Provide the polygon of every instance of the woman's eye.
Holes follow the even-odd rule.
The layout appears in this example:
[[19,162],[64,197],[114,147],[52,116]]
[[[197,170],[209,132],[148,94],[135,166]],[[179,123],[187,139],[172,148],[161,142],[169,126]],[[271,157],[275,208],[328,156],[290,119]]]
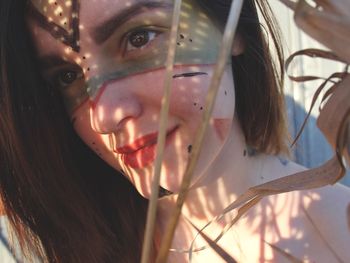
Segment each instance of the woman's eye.
[[61,72],[56,76],[56,83],[61,87],[65,87],[70,85],[80,77],[78,73],[76,71],[70,70],[66,70]]
[[140,30],[130,33],[127,39],[127,45],[126,50],[127,52],[136,49],[140,49],[144,47],[155,38],[157,34],[155,31],[145,30]]

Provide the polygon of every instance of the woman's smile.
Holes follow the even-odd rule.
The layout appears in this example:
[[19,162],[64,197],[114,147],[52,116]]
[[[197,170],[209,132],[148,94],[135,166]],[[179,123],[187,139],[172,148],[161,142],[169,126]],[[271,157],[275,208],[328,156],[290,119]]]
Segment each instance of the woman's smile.
[[[158,132],[154,132],[146,135],[125,146],[115,148],[114,153],[121,154],[121,158],[125,165],[135,169],[142,168],[151,164],[154,162],[156,154],[156,147]],[[166,139],[166,143],[165,147],[171,142],[179,126],[175,126],[175,127],[171,129],[167,132]]]

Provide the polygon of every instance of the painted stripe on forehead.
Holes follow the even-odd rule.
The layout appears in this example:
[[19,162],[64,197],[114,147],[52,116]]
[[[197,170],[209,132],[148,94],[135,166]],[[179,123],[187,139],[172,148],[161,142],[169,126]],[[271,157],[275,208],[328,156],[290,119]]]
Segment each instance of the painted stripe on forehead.
[[[133,77],[144,74],[161,70],[166,68],[163,64],[162,66],[158,66],[141,68],[139,70],[129,71],[118,71],[103,75],[104,76],[93,77],[87,82],[85,87],[87,92],[91,98],[94,98],[98,92],[99,89],[107,82],[119,80],[128,78],[129,77]],[[199,63],[193,64],[179,63],[173,66],[176,68],[179,68],[184,67],[184,68],[200,66],[213,65],[215,62],[215,60],[208,60],[206,61],[199,61]],[[190,74],[192,73],[184,72]],[[205,74],[200,74],[203,75]]]
[[[163,67],[154,68],[140,72],[135,73],[133,74],[129,74],[119,78],[112,74],[117,74],[112,72],[111,76],[107,76],[104,78],[94,78],[89,81],[86,85],[87,86],[87,90],[92,87],[94,87],[94,94],[89,93],[90,97],[95,98],[98,93],[97,91],[107,83],[109,82],[113,82],[137,76],[148,73],[154,72],[165,69],[165,66],[161,66]],[[210,66],[214,65],[213,63],[209,63],[207,64],[197,64],[175,65],[174,68],[184,68],[188,69],[189,67],[193,67]],[[205,74],[200,74],[203,75],[207,75]]]
[[79,53],[80,49],[79,40],[80,36],[79,27],[79,20],[80,4],[79,0],[71,0],[71,17],[69,26],[70,30],[68,30],[63,27],[52,21],[47,17],[39,11],[32,1],[29,1],[28,6],[28,15],[42,28],[51,34],[54,38],[59,40],[66,45],[70,46],[74,52]]

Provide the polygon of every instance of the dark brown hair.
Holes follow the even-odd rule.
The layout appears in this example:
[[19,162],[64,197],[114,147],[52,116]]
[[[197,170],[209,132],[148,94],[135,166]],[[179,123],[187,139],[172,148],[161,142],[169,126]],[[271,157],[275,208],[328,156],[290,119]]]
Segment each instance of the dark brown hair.
[[[0,194],[5,210],[25,252],[26,247],[49,262],[139,262],[147,202],[141,197],[125,178],[102,161],[74,133],[58,94],[44,82],[40,75],[35,53],[26,26],[25,16],[26,10],[26,1],[0,1],[0,61],[1,67],[0,86]],[[283,111],[282,82],[272,61],[262,29],[259,23],[254,2],[246,0],[238,29],[247,45],[244,54],[233,59],[233,68],[235,77],[237,114],[243,129],[248,145],[262,152],[279,153],[286,149],[284,140],[286,133]],[[223,24],[229,8],[231,0],[200,0]],[[269,16],[265,1],[260,2],[270,28],[273,29],[273,19]],[[271,30],[275,44],[279,41]],[[276,45],[281,59],[280,45]]]
[[40,257],[46,258],[48,262],[139,262],[147,203],[124,177],[104,163],[99,157],[89,150],[74,132],[65,112],[60,96],[42,80],[29,34],[26,29],[25,12],[25,1],[1,1],[0,48],[0,60],[1,66],[0,87],[0,191],[6,213],[15,229],[20,242]]

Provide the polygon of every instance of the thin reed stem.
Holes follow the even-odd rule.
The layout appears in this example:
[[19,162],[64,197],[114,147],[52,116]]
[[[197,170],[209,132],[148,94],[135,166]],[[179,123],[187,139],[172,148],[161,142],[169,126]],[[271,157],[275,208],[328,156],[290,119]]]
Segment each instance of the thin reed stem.
[[164,92],[162,100],[162,105],[160,115],[159,134],[158,132],[156,151],[155,167],[151,191],[151,196],[148,209],[145,233],[144,238],[142,254],[141,263],[145,263],[149,262],[151,249],[152,248],[153,238],[156,220],[157,204],[159,192],[159,187],[161,167],[162,162],[166,136],[170,98],[170,94],[172,83],[173,68],[175,57],[177,42],[178,27],[180,16],[182,0],[174,0],[174,6],[168,53],[166,63],[166,68],[164,84]]
[[197,132],[193,149],[188,162],[175,207],[173,211],[159,250],[156,263],[166,263],[173,237],[181,211],[183,205],[186,198],[192,175],[199,157],[204,136],[210,119],[216,96],[227,61],[230,56],[232,48],[232,45],[243,3],[243,0],[234,0],[231,6],[228,20],[221,45],[217,63],[214,69],[214,73],[210,84],[208,93],[206,97],[206,105],[201,124]]

